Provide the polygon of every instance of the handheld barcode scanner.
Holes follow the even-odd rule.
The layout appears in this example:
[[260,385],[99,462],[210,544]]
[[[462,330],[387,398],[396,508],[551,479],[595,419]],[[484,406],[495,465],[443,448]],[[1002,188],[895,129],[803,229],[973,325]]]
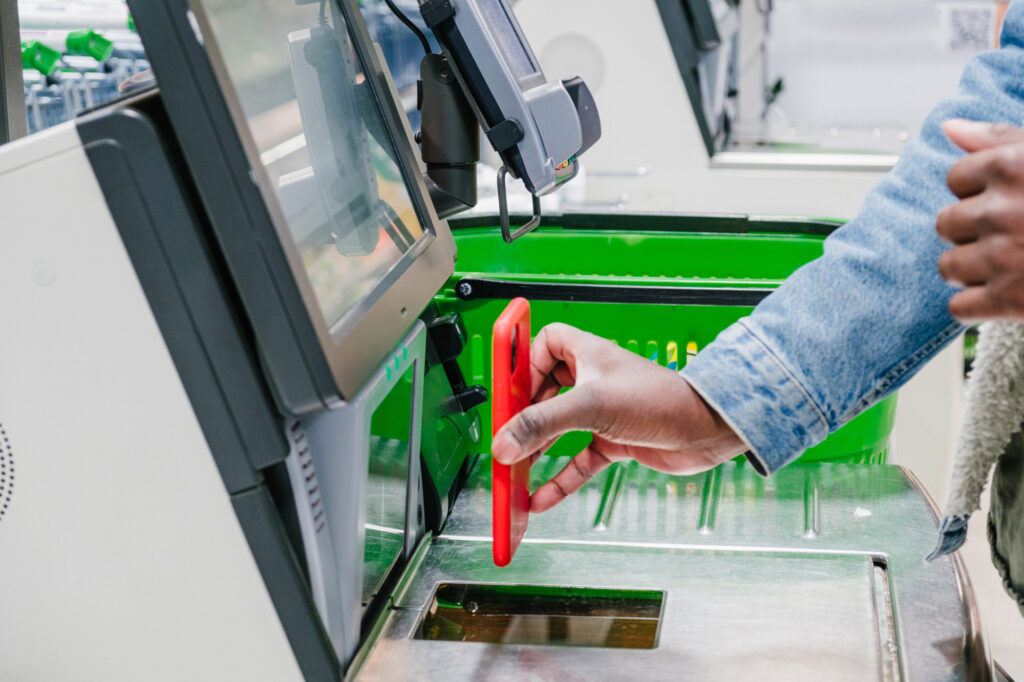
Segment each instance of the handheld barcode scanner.
[[[511,242],[536,227],[540,221],[540,196],[551,192],[578,173],[578,158],[600,138],[601,126],[595,101],[585,82],[579,77],[548,82],[506,0],[425,0],[420,3],[421,15],[436,37],[453,72],[487,137],[504,164],[498,174],[499,217],[505,242]],[[513,231],[509,225],[505,181],[508,174],[521,180],[533,197],[533,219]]]

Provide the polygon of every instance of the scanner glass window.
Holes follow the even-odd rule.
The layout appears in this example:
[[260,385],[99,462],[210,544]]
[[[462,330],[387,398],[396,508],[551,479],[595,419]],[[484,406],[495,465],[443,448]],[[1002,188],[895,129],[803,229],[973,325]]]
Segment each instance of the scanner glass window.
[[269,181],[290,237],[328,328],[332,329],[365,298],[424,233],[398,163],[398,156],[359,55],[353,48],[347,25],[332,3],[301,3],[270,0],[200,0],[209,25],[215,34],[223,65],[244,115],[263,171],[257,181]]

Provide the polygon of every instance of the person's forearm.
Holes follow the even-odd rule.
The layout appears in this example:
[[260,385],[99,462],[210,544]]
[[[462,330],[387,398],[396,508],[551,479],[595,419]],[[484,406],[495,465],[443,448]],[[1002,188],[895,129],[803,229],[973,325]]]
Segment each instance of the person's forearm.
[[948,247],[935,233],[936,214],[955,199],[946,187],[946,173],[962,153],[947,140],[940,127],[943,121],[954,118],[1020,123],[1024,118],[1024,4],[1015,1],[1007,16],[1002,49],[975,58],[965,71],[959,95],[939,105],[929,117],[919,138],[908,145],[897,167],[869,195],[859,216],[826,240],[825,255],[797,272],[750,316],[731,327],[684,368],[684,376],[753,449],[755,460],[766,472],[779,468],[860,412],[898,388],[963,329],[948,313],[948,301],[955,291],[942,280],[937,269],[938,258]]

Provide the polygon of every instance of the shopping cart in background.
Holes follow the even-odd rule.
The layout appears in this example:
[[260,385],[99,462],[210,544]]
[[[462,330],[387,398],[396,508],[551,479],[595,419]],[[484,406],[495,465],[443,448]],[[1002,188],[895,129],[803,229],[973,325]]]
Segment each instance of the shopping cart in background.
[[150,67],[123,0],[86,0],[58,5],[29,0],[18,4],[21,33],[24,89],[28,132],[34,133],[71,119],[83,111],[119,96],[121,84]]
[[29,133],[33,133],[74,118],[78,113],[119,96],[121,84],[129,78],[148,69],[149,65],[143,54],[127,50],[115,50],[115,54],[103,62],[82,58],[62,57],[62,67],[51,74],[43,74],[36,70],[27,70],[23,73],[25,94],[26,113]]
[[[28,131],[33,133],[69,120],[82,111],[117,97],[124,82],[149,68],[141,42],[131,26],[131,19],[121,0],[91,0],[74,11],[64,8],[58,12],[49,4],[28,2],[20,6],[23,50],[31,52],[41,45],[59,53],[51,71],[44,57],[38,65],[30,58],[25,60],[26,68],[23,73]],[[395,15],[383,0],[360,0],[360,6],[371,36],[380,45],[413,130],[419,129],[416,90],[423,49],[417,38]],[[113,49],[108,57],[101,59],[68,51],[62,42],[67,34],[81,28],[77,23],[90,16],[101,23],[91,32],[112,43]],[[440,51],[422,20],[416,0],[394,0],[397,7],[426,32],[433,51]]]

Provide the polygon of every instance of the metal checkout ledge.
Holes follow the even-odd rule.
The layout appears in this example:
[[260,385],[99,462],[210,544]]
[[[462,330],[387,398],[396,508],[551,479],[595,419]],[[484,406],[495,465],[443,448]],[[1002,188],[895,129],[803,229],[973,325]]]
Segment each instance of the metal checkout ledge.
[[[427,181],[419,174],[411,132],[353,0],[324,3],[284,0],[141,0],[129,3],[160,84],[0,150],[0,184],[6,216],[0,235],[0,383],[0,678],[14,680],[230,680],[717,679],[982,680],[992,676],[969,584],[958,557],[923,563],[935,536],[935,509],[910,474],[893,466],[816,464],[792,467],[767,480],[735,462],[698,477],[674,478],[629,465],[609,470],[554,511],[535,517],[512,565],[499,570],[491,562],[489,468],[478,448],[483,392],[466,384],[454,361],[466,339],[457,318],[436,315],[431,300],[454,269],[455,246],[447,224],[434,211],[462,187],[438,158]],[[475,44],[476,63],[457,56],[460,48],[516,28],[502,2],[426,3],[463,87],[478,97],[473,112],[514,174],[542,194],[572,175],[575,156],[596,138],[589,128],[585,87],[532,74],[501,81],[511,70],[485,66],[487,49],[530,70],[531,51]],[[516,132],[492,117],[525,102],[533,121]],[[548,457],[535,467],[543,477],[565,463]]]

